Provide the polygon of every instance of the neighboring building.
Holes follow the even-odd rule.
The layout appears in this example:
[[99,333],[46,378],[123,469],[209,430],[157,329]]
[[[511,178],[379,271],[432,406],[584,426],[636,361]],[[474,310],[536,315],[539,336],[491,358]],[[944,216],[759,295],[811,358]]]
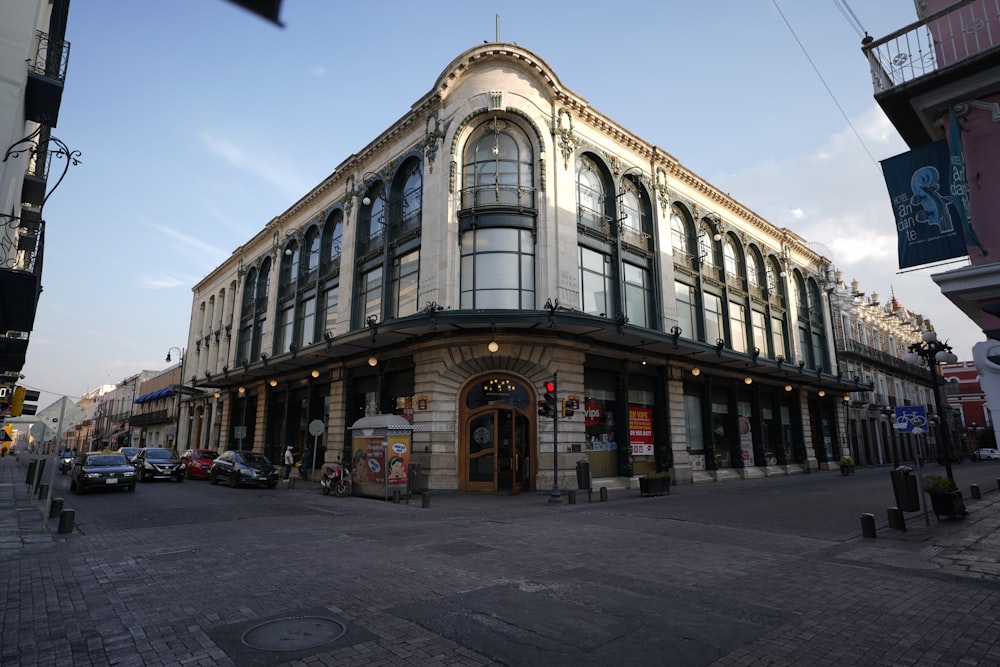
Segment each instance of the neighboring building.
[[1000,224],[996,224],[1000,216],[1000,111],[1000,19],[996,0],[919,0],[915,2],[917,21],[881,39],[864,38],[862,49],[869,61],[877,101],[911,150],[922,149],[945,139],[949,143],[949,171],[964,166],[964,179],[948,178],[960,186],[953,192],[941,182],[939,194],[959,199],[967,194],[969,220],[976,239],[966,234],[966,252],[954,256],[968,255],[970,265],[931,275],[945,296],[982,329],[987,339],[972,350],[991,412],[1000,409]]
[[141,395],[139,389],[142,383],[157,375],[157,371],[144,370],[121,381],[110,390],[97,397],[97,409],[92,430],[89,451],[108,449],[113,450],[128,446],[139,447],[140,431],[133,427],[132,420],[137,411],[136,399]]
[[974,362],[965,361],[954,364],[942,364],[941,375],[947,383],[946,388],[949,404],[959,411],[961,427],[959,439],[964,453],[969,454],[980,447],[995,447],[995,439],[991,413],[986,401],[986,396],[981,386],[979,373]]
[[[352,425],[370,415],[389,414],[412,426],[412,448],[390,438],[391,445],[420,465],[421,487],[467,491],[539,491],[576,485],[576,465],[582,460],[603,484],[624,484],[641,472],[670,468],[678,484],[793,473],[836,466],[846,449],[843,395],[871,387],[838,375],[826,290],[830,262],[789,229],[776,226],[682,166],[672,155],[632,134],[568,89],[540,57],[518,45],[489,42],[459,55],[403,117],[353,155],[194,287],[192,318],[183,366],[184,388],[203,391],[183,402],[181,442],[192,447],[253,448],[278,461],[286,443],[301,448],[318,444],[328,461],[358,457]],[[555,379],[558,400],[569,400],[576,414],[555,421],[538,415],[546,381]]]
[[98,418],[101,405],[101,397],[106,393],[114,389],[114,385],[102,385],[97,388],[88,392],[83,395],[77,405],[81,412],[81,419],[68,431],[67,442],[72,449],[81,452],[89,451],[94,438],[94,432]]
[[50,132],[57,124],[69,53],[69,43],[64,40],[70,0],[21,0],[0,6],[0,40],[3,56],[0,60],[0,205],[0,387],[13,387],[24,365],[40,293],[44,234],[43,206],[66,168],[78,157]]
[[[930,321],[902,306],[893,294],[888,302],[882,304],[879,293],[865,294],[856,280],[846,285],[837,271],[829,292],[840,371],[848,378],[857,378],[872,389],[852,393],[844,408],[848,411],[850,449],[856,463],[862,465],[898,464],[902,462],[914,462],[921,454],[928,458],[937,459],[936,446],[940,437],[940,419],[927,367],[911,364],[905,358],[910,346],[921,341],[921,333],[934,330]],[[896,428],[896,407],[923,406],[928,417],[930,431],[927,435],[900,433]],[[962,431],[960,418],[946,405],[944,423],[949,426],[953,444]]]
[[133,433],[133,440],[137,437],[138,447],[147,447],[176,448],[176,437],[179,413],[179,394],[176,390],[181,381],[180,363],[150,378],[139,385],[139,396],[134,399],[134,407],[130,422]]

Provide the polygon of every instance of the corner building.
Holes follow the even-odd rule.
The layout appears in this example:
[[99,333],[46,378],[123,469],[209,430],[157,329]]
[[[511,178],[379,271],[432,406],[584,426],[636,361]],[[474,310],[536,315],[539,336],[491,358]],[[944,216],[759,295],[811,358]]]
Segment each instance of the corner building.
[[[489,43],[470,49],[455,59],[407,114],[348,159],[195,286],[191,325],[183,372],[184,398],[181,439],[190,447],[255,449],[278,461],[286,444],[299,448],[318,442],[321,461],[351,460],[351,425],[365,416],[396,413],[413,423],[411,462],[420,463],[421,488],[466,491],[549,492],[557,470],[560,489],[576,488],[576,461],[586,459],[597,485],[624,486],[644,471],[671,469],[678,484],[796,473],[836,466],[848,446],[842,433],[847,393],[866,388],[838,373],[825,290],[831,263],[788,229],[778,228],[683,167],[675,158],[605,117],[561,83],[554,71],[534,53],[513,44]],[[538,416],[545,383],[557,373],[558,399],[577,403],[575,415],[554,420]],[[321,437],[309,433],[317,419],[325,423]]]

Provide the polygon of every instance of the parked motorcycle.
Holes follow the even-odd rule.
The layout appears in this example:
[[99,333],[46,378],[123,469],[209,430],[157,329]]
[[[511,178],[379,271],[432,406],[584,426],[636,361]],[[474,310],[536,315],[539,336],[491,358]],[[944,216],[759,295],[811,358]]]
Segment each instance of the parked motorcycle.
[[336,497],[343,497],[349,495],[350,491],[350,481],[351,469],[346,465],[341,463],[334,466],[325,466],[323,478],[321,480],[321,486],[324,494],[329,495],[332,491]]
[[60,462],[59,469],[60,473],[64,475],[72,469],[73,457],[67,456],[60,456]]

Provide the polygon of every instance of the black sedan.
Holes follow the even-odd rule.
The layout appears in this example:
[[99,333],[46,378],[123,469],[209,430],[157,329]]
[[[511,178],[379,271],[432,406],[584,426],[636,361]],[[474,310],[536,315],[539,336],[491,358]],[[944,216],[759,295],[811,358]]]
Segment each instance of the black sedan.
[[221,481],[227,481],[229,486],[235,488],[241,485],[264,486],[274,489],[278,482],[278,472],[266,457],[258,452],[239,450],[229,450],[222,453],[212,462],[209,475],[212,484],[217,484]]
[[144,482],[156,479],[166,479],[183,482],[185,470],[179,457],[174,450],[163,448],[142,448],[132,461],[140,481]]
[[76,459],[71,474],[70,488],[73,493],[82,493],[92,489],[123,489],[134,492],[136,484],[136,473],[134,468],[122,453],[92,452]]

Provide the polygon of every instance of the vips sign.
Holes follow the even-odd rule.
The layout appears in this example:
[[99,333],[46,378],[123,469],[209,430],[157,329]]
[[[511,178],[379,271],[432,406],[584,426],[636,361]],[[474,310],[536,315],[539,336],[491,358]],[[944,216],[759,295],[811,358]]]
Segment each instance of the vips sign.
[[633,455],[653,455],[652,408],[629,406],[629,440]]

